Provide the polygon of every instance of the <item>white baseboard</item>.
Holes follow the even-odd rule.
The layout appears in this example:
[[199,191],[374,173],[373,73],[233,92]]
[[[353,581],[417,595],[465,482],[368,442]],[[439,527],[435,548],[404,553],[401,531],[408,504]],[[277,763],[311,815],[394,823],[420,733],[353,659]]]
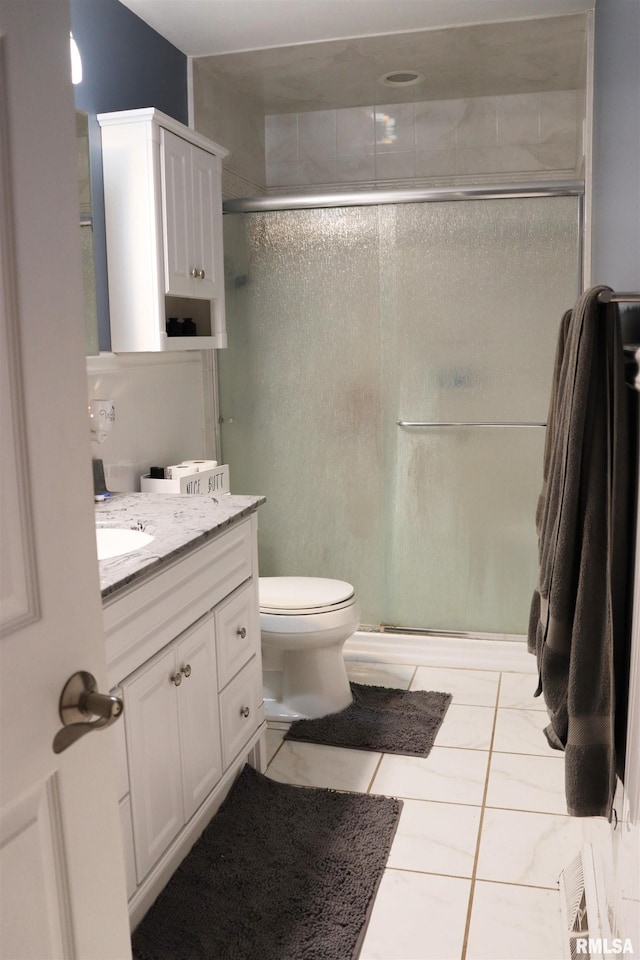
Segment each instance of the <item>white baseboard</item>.
[[445,637],[437,635],[357,631],[346,643],[344,649],[345,659],[372,662],[401,663],[421,665],[536,674],[537,670],[535,658],[529,654],[524,641],[488,640],[464,637]]

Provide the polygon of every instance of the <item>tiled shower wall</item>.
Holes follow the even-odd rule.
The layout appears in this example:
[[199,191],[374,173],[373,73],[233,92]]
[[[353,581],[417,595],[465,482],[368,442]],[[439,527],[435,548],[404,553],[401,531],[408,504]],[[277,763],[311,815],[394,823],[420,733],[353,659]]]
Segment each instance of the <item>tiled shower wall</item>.
[[373,106],[267,116],[265,120],[266,182],[269,189],[308,185],[344,185],[423,180],[444,185],[459,178],[505,179],[529,174],[537,179],[545,177],[573,177],[582,170],[582,116],[584,99],[577,90]]

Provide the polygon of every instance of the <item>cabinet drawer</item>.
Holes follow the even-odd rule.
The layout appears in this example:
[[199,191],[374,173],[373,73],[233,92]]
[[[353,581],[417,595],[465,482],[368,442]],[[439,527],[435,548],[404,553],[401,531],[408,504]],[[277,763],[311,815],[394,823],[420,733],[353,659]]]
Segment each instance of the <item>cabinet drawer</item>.
[[220,694],[220,716],[222,736],[224,766],[227,768],[249,738],[264,720],[264,707],[262,693],[262,676],[259,657],[254,657]]
[[258,601],[254,581],[236,591],[236,592],[216,608],[215,615],[218,673],[219,686],[222,690],[240,670],[259,651],[260,641]]

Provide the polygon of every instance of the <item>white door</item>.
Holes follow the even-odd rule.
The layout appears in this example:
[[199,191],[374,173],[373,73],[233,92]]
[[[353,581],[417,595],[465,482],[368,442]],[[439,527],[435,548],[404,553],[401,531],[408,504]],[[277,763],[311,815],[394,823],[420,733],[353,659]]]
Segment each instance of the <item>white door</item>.
[[61,725],[57,703],[66,680],[78,670],[91,672],[104,692],[106,673],[93,517],[79,242],[75,120],[69,58],[69,12],[67,0],[0,0],[0,427],[0,535],[2,563],[0,569],[0,955],[3,960],[66,958],[125,960],[130,954],[123,857],[118,815],[112,731],[92,732],[58,755],[51,744]]
[[220,159],[197,147],[192,147],[192,193],[194,261],[198,271],[197,297],[214,299],[221,297],[224,293],[221,222],[221,177],[219,171]]
[[192,816],[220,779],[223,772],[222,763],[217,693],[218,689],[216,659],[214,618],[211,614],[191,630],[176,645],[176,666],[183,678],[177,696],[180,733],[185,821]]
[[154,659],[151,663],[140,668],[132,678],[123,683],[123,689],[126,717],[132,812],[138,881],[141,882],[185,823],[181,784],[181,763],[175,682],[181,683],[181,673],[176,679],[175,646]]
[[192,271],[197,269],[193,248],[192,183],[191,158],[191,145],[181,138],[162,128],[160,134],[164,251],[165,291],[173,296],[194,296],[196,283]]

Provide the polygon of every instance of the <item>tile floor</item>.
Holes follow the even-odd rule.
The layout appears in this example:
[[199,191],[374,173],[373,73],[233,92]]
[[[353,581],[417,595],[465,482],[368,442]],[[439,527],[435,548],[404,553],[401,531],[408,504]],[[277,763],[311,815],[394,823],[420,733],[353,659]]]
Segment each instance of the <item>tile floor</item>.
[[563,758],[547,747],[541,731],[547,720],[542,701],[533,697],[536,675],[449,668],[354,662],[346,666],[352,681],[408,688],[451,691],[452,701],[429,758],[421,759],[283,741],[283,728],[268,730],[269,777],[289,783],[394,795],[405,800],[399,826],[375,903],[359,960],[562,960],[564,955],[558,875],[581,849],[580,822],[565,816]]

